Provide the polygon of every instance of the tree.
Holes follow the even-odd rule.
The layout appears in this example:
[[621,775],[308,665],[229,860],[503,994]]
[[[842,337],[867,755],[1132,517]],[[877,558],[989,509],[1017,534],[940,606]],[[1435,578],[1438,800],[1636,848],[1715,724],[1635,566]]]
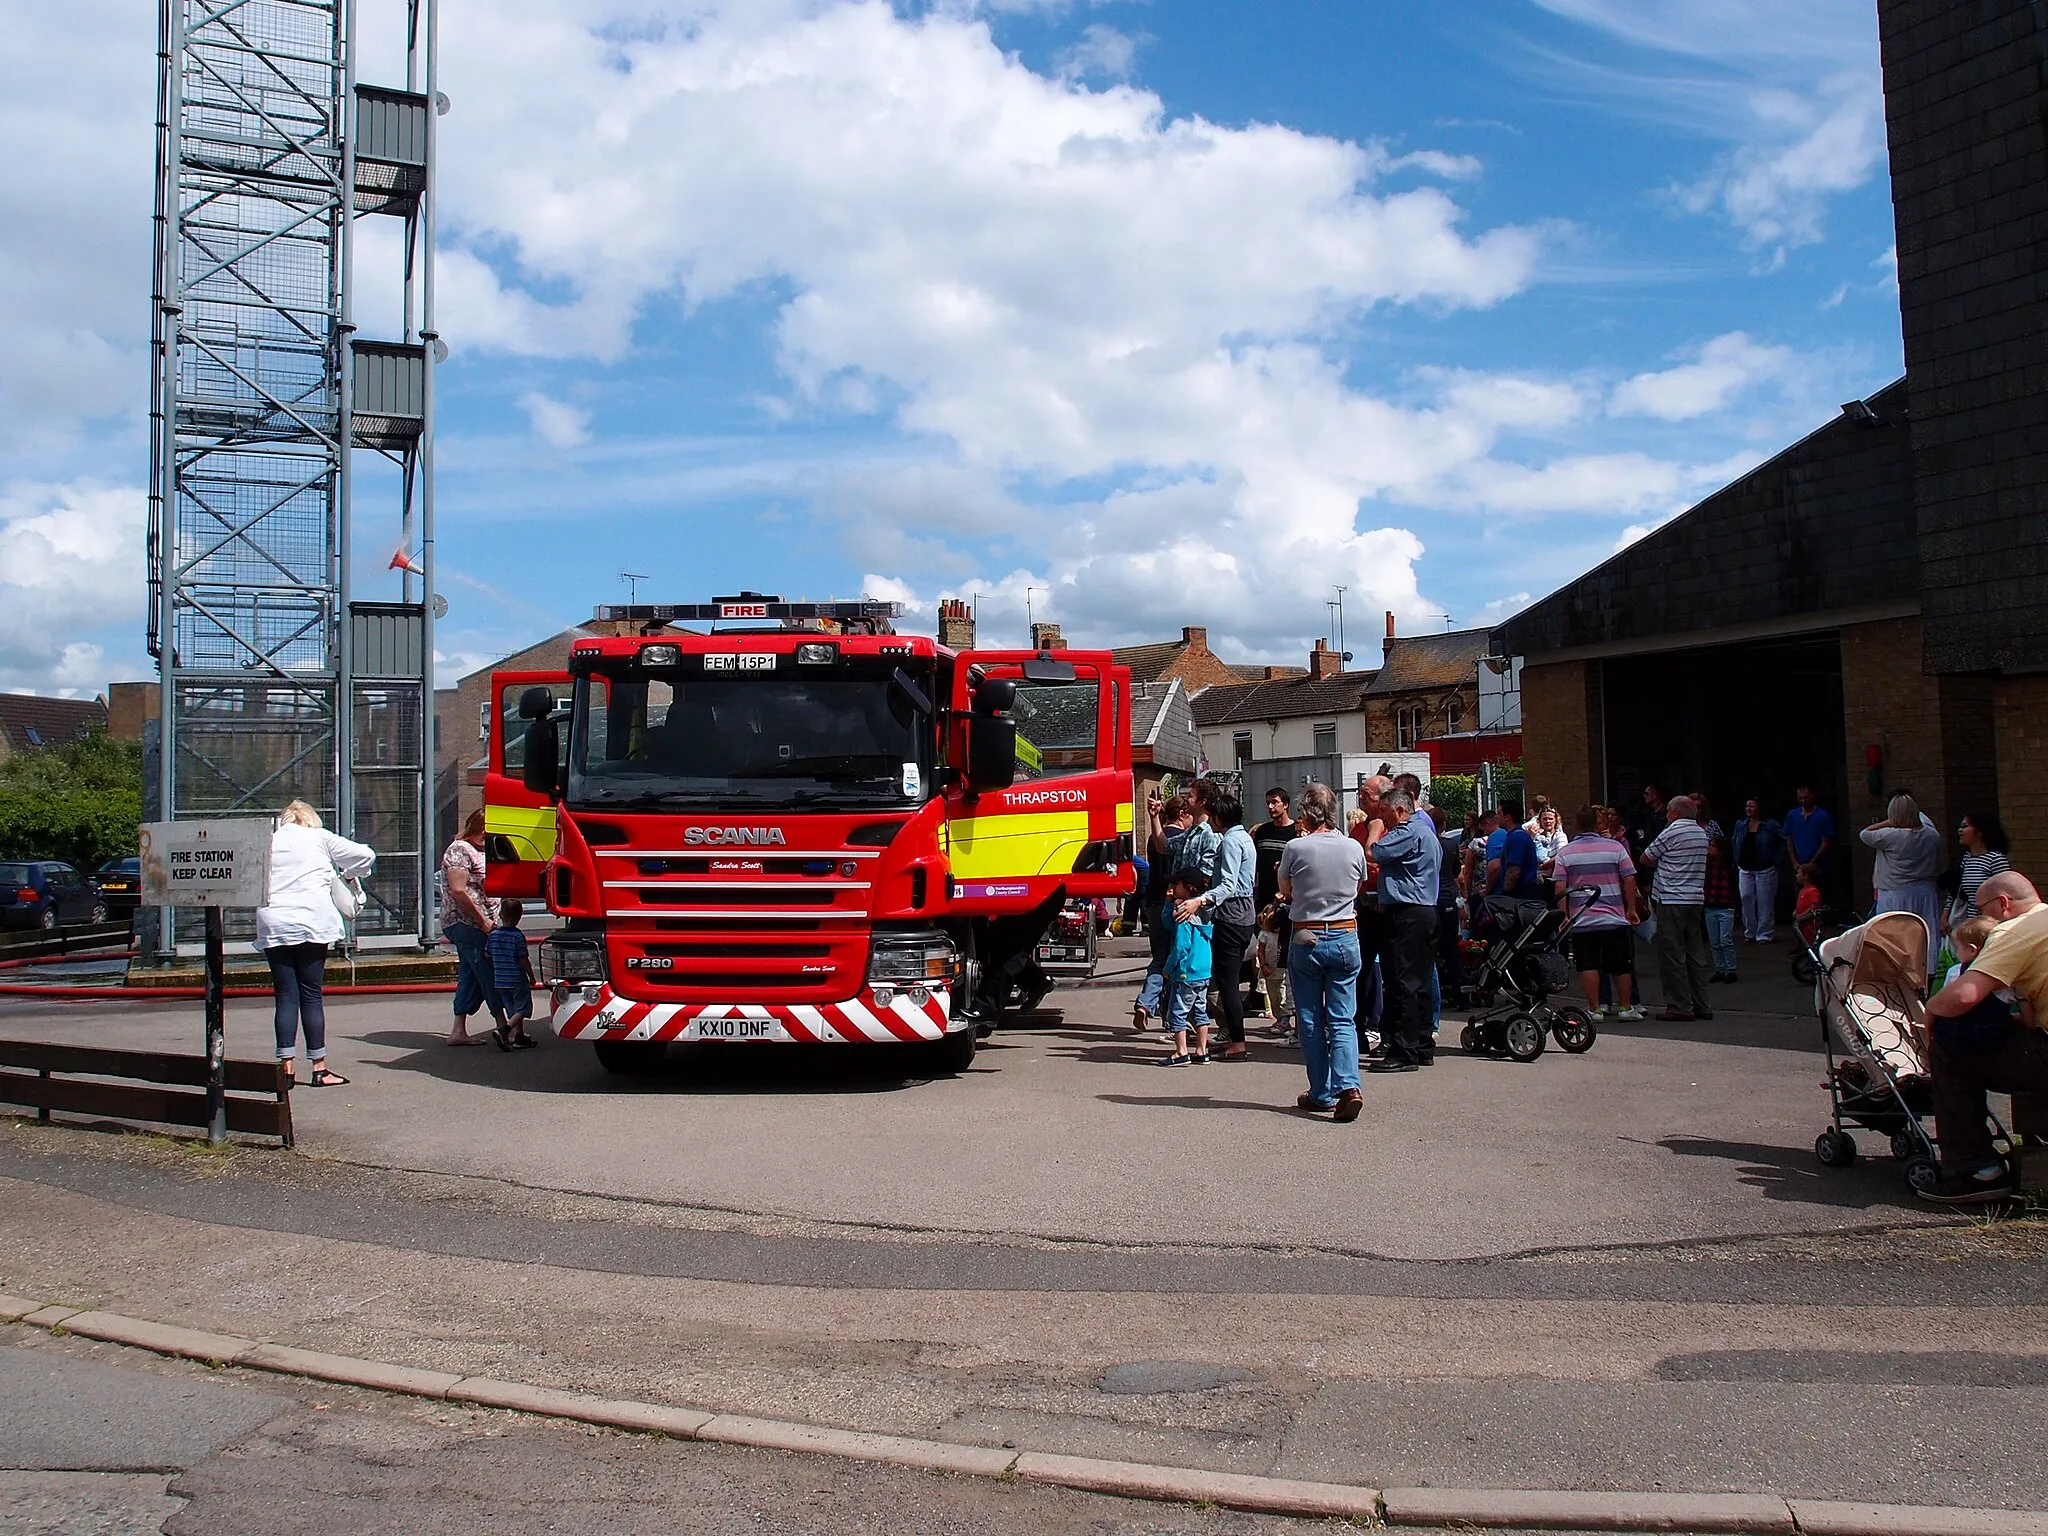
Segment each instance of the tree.
[[85,739],[20,754],[0,764],[0,858],[59,858],[88,873],[110,859],[135,854],[142,811],[142,757],[140,745],[95,734]]

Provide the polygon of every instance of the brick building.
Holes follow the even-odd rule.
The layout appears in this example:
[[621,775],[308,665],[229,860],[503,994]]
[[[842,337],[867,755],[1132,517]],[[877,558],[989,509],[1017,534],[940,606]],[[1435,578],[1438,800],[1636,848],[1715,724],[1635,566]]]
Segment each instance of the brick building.
[[[1629,802],[1647,778],[1704,790],[1725,810],[1753,793],[1779,811],[1799,784],[1811,784],[1848,833],[1878,818],[1890,793],[1909,787],[1945,831],[1969,808],[1997,808],[2014,840],[2014,861],[2038,877],[2048,873],[2048,276],[2048,147],[2042,121],[2048,38],[2032,0],[1879,0],[1907,375],[1492,633],[1495,653],[1523,657],[1521,696],[1529,787],[1567,803],[1586,797]],[[1855,847],[1858,900],[1868,895],[1869,859]]]
[[1130,669],[1135,683],[1163,682],[1178,679],[1193,694],[1209,687],[1264,680],[1274,676],[1305,676],[1300,669],[1226,663],[1209,650],[1206,627],[1184,627],[1179,641],[1158,642],[1113,649],[1114,661]]
[[106,729],[109,710],[102,699],[77,700],[24,694],[0,693],[0,763],[20,754],[74,742]]
[[1483,630],[1454,631],[1410,637],[1396,637],[1394,614],[1387,612],[1382,664],[1366,689],[1368,751],[1408,751],[1426,739],[1458,735],[1476,730],[1478,717],[1478,676],[1481,659],[1490,651],[1490,632]]

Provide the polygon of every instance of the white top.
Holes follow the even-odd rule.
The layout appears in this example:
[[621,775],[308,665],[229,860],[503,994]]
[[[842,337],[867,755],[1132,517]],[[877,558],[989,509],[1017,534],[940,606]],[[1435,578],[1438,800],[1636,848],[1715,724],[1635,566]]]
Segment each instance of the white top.
[[1523,824],[1523,830],[1529,833],[1536,846],[1540,863],[1552,863],[1570,840],[1561,822],[1552,832],[1546,833],[1541,830],[1537,820],[1533,818]]
[[343,937],[344,925],[331,896],[333,874],[356,877],[368,874],[376,857],[373,849],[322,830],[286,822],[273,832],[268,904],[257,910],[255,947],[260,950],[306,943],[332,943]]

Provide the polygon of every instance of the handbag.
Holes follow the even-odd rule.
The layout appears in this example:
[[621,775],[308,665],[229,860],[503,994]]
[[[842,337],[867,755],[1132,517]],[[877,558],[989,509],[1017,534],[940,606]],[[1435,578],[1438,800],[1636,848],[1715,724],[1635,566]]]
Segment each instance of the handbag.
[[367,898],[359,881],[330,869],[330,896],[339,915],[345,920],[352,920],[360,914],[366,904]]

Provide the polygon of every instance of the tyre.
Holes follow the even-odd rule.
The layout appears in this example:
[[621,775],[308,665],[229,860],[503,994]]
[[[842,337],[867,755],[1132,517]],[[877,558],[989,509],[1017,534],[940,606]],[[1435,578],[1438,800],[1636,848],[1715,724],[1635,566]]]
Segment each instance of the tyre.
[[598,1041],[594,1045],[595,1054],[601,1066],[612,1073],[631,1076],[651,1076],[660,1070],[667,1053],[667,1042]]
[[1916,1157],[1923,1155],[1920,1142],[1909,1130],[1903,1129],[1892,1134],[1890,1144],[1894,1157],[1903,1162],[1909,1162]]
[[1845,1133],[1830,1128],[1819,1135],[1815,1143],[1815,1156],[1824,1167],[1843,1167],[1852,1163],[1857,1155],[1854,1140]]
[[54,903],[43,910],[36,925],[42,933],[56,933],[59,929],[59,919]]
[[933,1068],[941,1074],[955,1075],[969,1071],[976,1054],[977,1031],[972,1026],[949,1034],[928,1049]]
[[1528,1013],[1516,1013],[1506,1020],[1502,1033],[1504,1047],[1511,1058],[1519,1062],[1532,1062],[1543,1053],[1546,1041],[1546,1031],[1542,1023]]
[[104,925],[110,921],[110,911],[108,905],[103,901],[97,901],[92,909],[89,920],[91,925]]
[[1461,1049],[1468,1054],[1476,1056],[1484,1054],[1486,1049],[1484,1032],[1477,1023],[1469,1022],[1462,1027],[1459,1039]]
[[1584,1009],[1574,1005],[1566,1005],[1553,1011],[1552,1034],[1560,1048],[1571,1054],[1581,1054],[1591,1049],[1598,1036],[1598,1029],[1593,1017]]
[[1791,955],[1791,967],[1794,978],[1800,985],[1811,985],[1815,982],[1817,974],[1812,960],[1803,948],[1795,948]]
[[1905,1175],[1908,1186],[1916,1192],[1932,1189],[1939,1179],[1939,1165],[1935,1159],[1922,1155],[1917,1155],[1906,1162]]

